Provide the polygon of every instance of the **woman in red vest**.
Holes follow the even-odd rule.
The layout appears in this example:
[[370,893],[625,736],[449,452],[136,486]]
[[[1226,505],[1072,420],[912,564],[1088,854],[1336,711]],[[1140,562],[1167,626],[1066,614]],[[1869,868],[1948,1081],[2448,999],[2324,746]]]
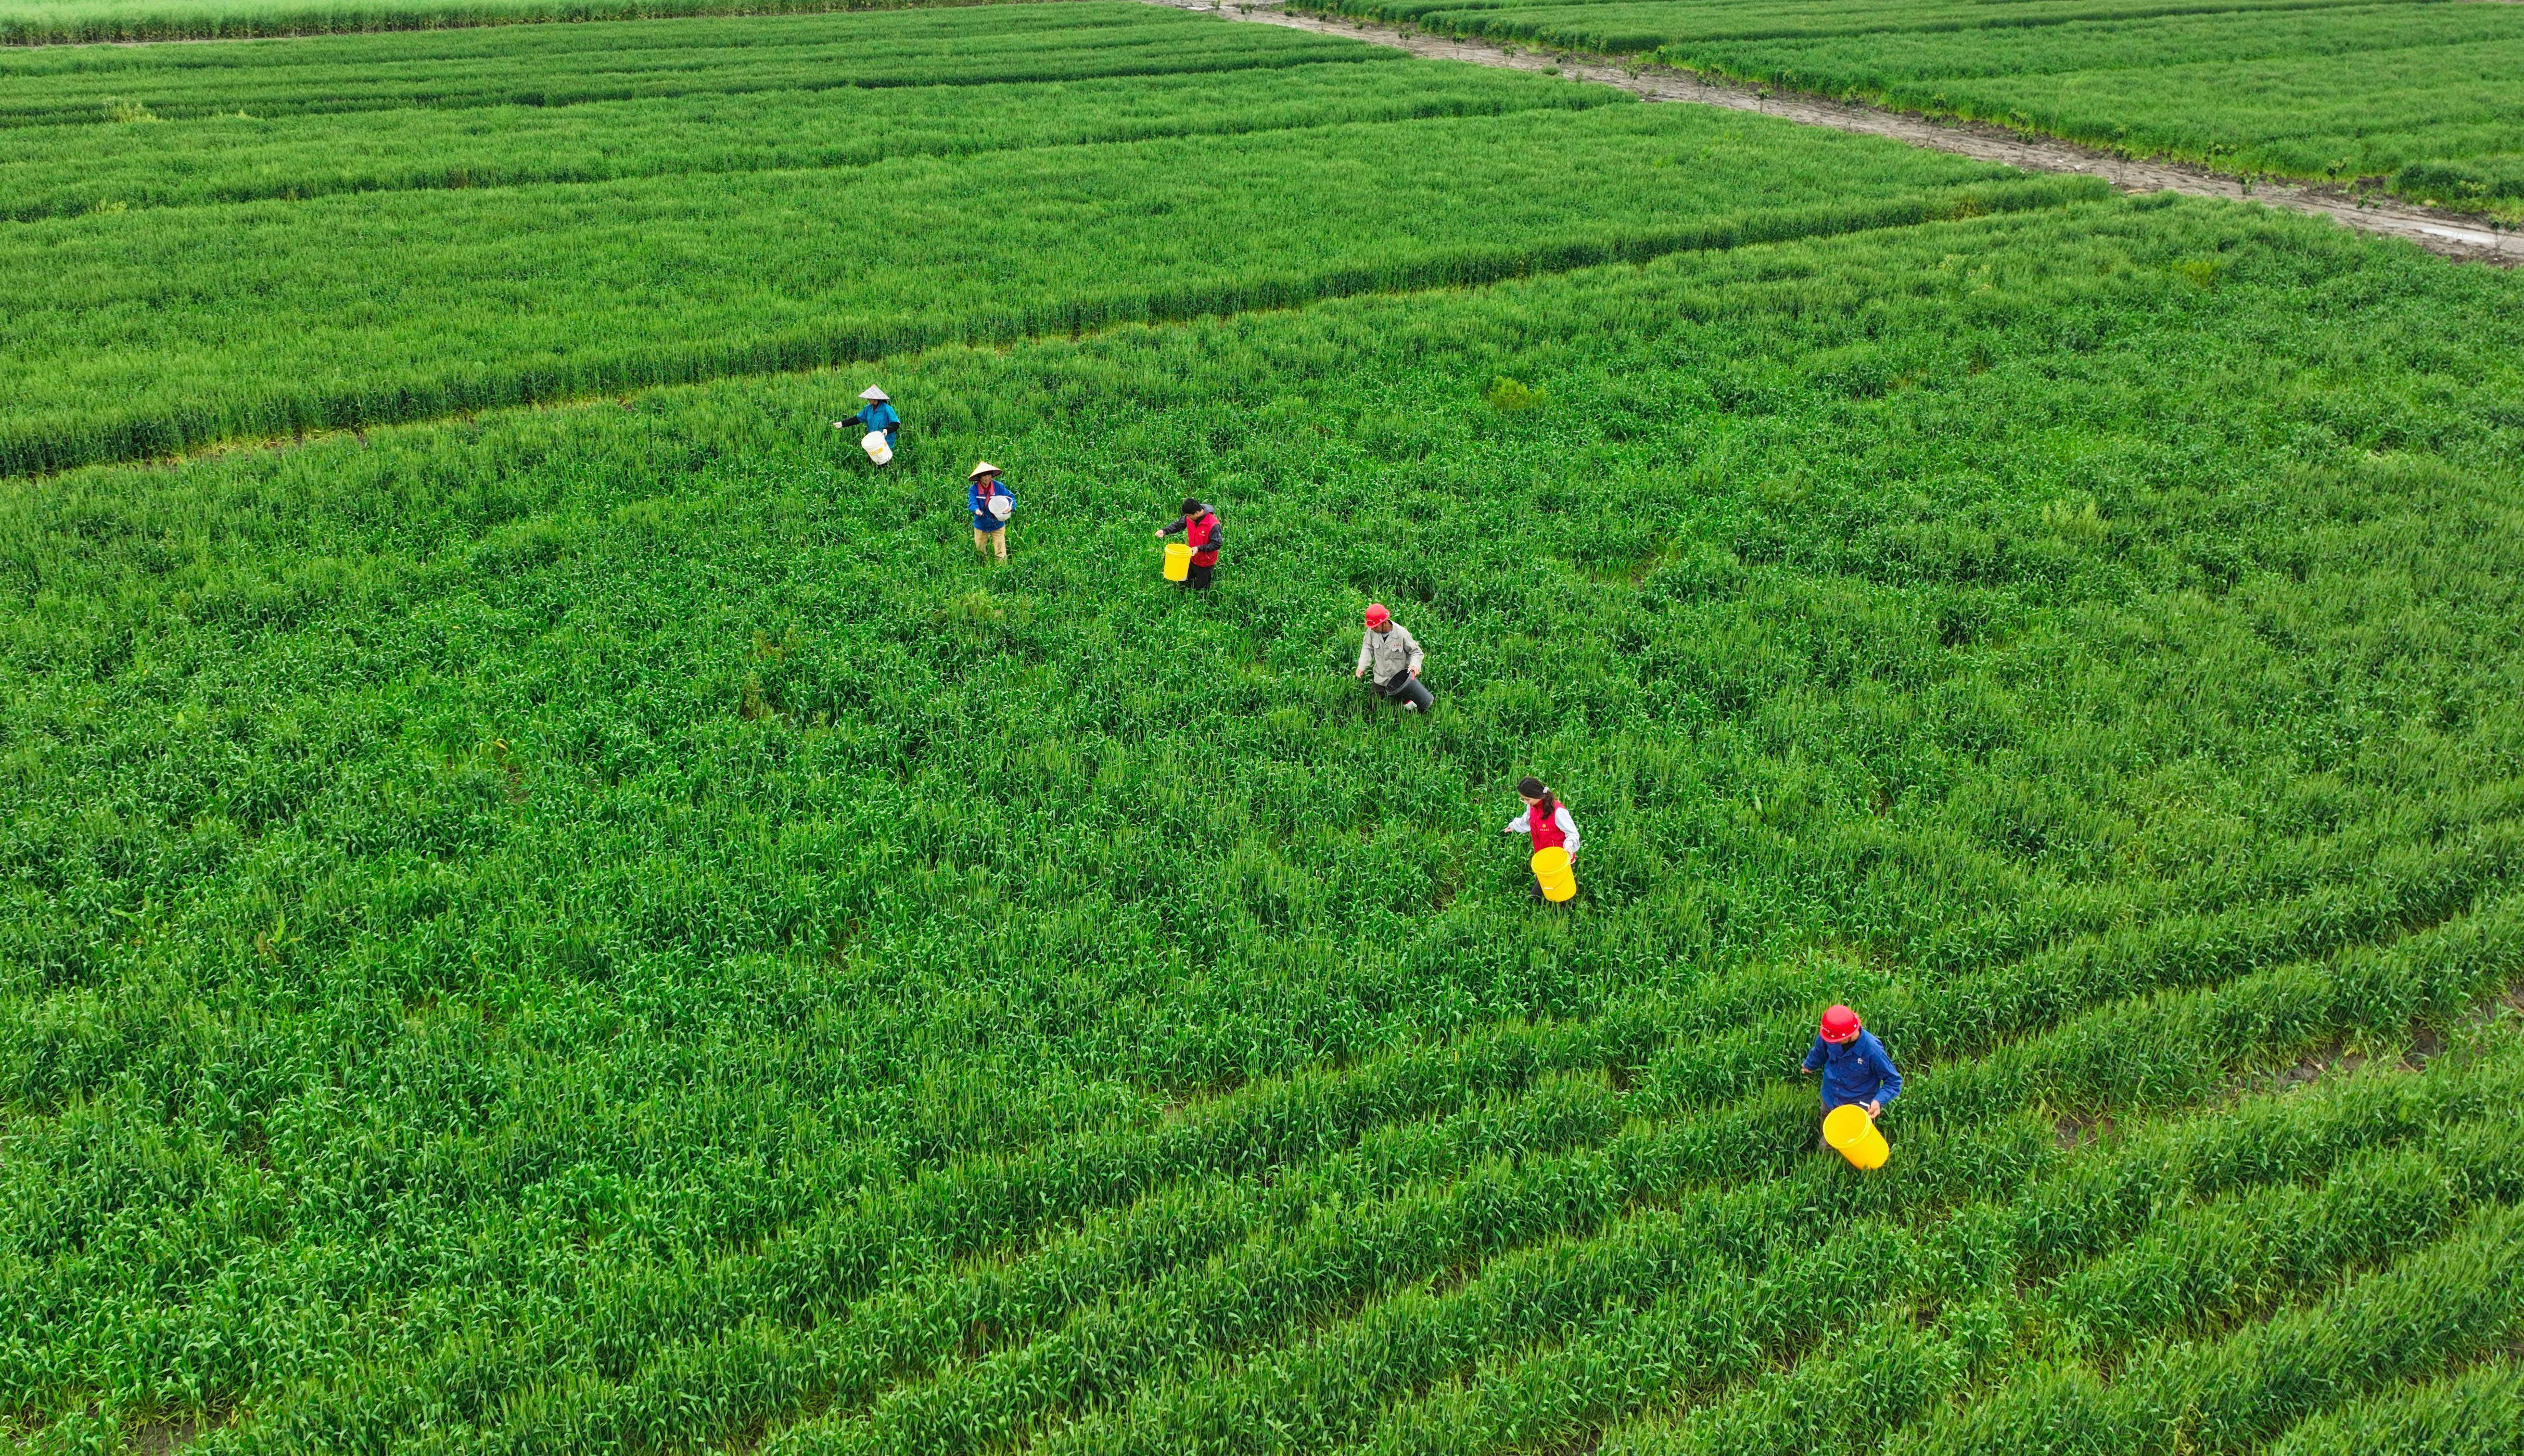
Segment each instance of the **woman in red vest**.
[[[1581,836],[1573,816],[1539,779],[1529,776],[1520,781],[1517,791],[1527,809],[1506,825],[1502,833],[1529,835],[1533,851],[1555,847],[1563,848],[1574,864],[1581,843]],[[1531,886],[1535,898],[1543,898],[1539,882]]]
[[1193,553],[1185,588],[1194,591],[1205,591],[1211,586],[1213,572],[1223,541],[1223,525],[1214,511],[1196,499],[1188,499],[1183,502],[1181,518],[1172,525],[1161,528],[1154,534],[1160,539],[1182,532]]

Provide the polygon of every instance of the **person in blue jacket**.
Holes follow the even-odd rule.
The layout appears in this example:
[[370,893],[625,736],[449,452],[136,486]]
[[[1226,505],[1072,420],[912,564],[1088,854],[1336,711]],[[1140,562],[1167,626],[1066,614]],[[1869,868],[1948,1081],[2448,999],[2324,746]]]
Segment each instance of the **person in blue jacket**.
[[968,505],[971,512],[975,545],[987,562],[995,551],[996,559],[1003,563],[1007,560],[1006,522],[1013,510],[1015,498],[999,481],[1001,468],[984,460],[978,463],[968,478]]
[[889,452],[897,447],[900,417],[890,403],[889,396],[880,388],[871,385],[858,396],[867,403],[847,423],[857,424],[863,432],[882,432]]
[[1841,1105],[1858,1104],[1869,1119],[1876,1118],[1901,1090],[1902,1078],[1879,1040],[1864,1030],[1856,1013],[1846,1005],[1834,1004],[1822,1013],[1818,1035],[1800,1069],[1807,1074],[1821,1072],[1821,1099],[1824,1116]]

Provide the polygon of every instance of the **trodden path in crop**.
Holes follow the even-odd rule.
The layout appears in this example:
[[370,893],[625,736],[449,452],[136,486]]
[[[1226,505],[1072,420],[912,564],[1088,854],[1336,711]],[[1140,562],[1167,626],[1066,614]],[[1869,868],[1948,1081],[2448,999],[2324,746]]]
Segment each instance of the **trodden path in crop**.
[[1651,101],[1682,102],[1751,112],[1850,132],[1873,135],[2031,170],[2093,174],[2127,192],[2170,192],[2260,204],[2326,218],[2357,230],[2404,239],[2451,259],[2524,267],[2524,234],[2429,209],[2378,204],[2333,189],[2242,180],[2187,165],[2158,160],[2135,160],[2091,148],[1977,123],[1950,123],[1912,114],[1551,48],[1524,49],[1474,39],[1444,36],[1374,23],[1288,13],[1278,0],[1145,0],[1150,3],[1244,21],[1352,37],[1425,57],[1528,71],[1555,70],[1561,75],[1617,87]]

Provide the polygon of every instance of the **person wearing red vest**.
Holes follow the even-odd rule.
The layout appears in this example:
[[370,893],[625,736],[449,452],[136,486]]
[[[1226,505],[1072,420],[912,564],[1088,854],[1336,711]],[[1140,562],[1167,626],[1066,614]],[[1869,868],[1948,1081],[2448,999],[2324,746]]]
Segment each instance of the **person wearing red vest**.
[[[1528,834],[1533,852],[1555,847],[1563,848],[1574,864],[1581,843],[1581,836],[1573,816],[1539,779],[1529,776],[1520,781],[1517,791],[1527,809],[1506,825],[1503,834]],[[1532,886],[1534,897],[1541,898],[1539,883]]]
[[1173,524],[1159,529],[1155,534],[1160,539],[1182,532],[1193,553],[1185,588],[1193,591],[1205,591],[1211,586],[1213,572],[1223,541],[1223,526],[1215,511],[1196,499],[1188,499],[1183,502],[1181,518]]

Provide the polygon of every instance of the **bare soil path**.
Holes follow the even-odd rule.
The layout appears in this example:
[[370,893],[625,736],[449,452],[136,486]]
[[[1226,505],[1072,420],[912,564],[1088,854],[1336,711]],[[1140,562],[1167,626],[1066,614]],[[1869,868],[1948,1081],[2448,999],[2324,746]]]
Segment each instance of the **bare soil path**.
[[1614,86],[1652,101],[1691,103],[1751,112],[1850,132],[1881,136],[1938,150],[2040,171],[2095,174],[2126,192],[2171,192],[2261,204],[2330,218],[2351,228],[2407,240],[2450,258],[2524,267],[2524,234],[2496,227],[2486,221],[2403,204],[2380,202],[2334,188],[2246,181],[2180,163],[2135,160],[2069,143],[1978,124],[1941,122],[1920,116],[1556,49],[1527,49],[1373,24],[1287,13],[1270,0],[1146,0],[1175,8],[1217,13],[1223,18],[1347,36],[1428,57],[1560,75]]

